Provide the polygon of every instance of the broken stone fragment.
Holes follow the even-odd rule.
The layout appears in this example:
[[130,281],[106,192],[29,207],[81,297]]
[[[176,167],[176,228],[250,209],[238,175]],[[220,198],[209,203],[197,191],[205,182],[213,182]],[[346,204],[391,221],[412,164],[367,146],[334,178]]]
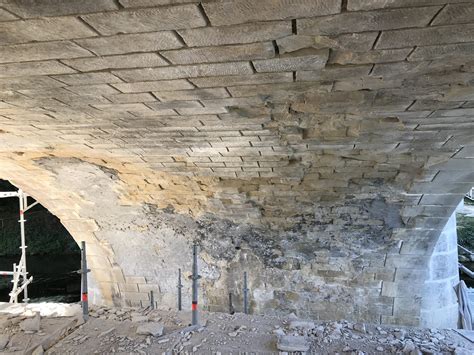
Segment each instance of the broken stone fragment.
[[142,315],[137,315],[139,316],[132,316],[131,321],[135,323],[149,322],[147,321],[150,319],[146,316]]
[[310,347],[306,337],[300,336],[295,336],[285,335],[287,336],[283,336],[279,337],[277,345],[277,349],[283,351],[308,351]]
[[20,323],[20,327],[23,331],[33,333],[31,332],[36,332],[40,330],[40,324],[41,318],[39,313],[35,313],[34,317],[26,319]]
[[289,325],[290,329],[298,329],[311,330],[315,328],[315,323],[311,321],[306,321],[296,320],[292,320]]
[[364,323],[356,323],[355,325],[354,323],[353,329],[357,331],[362,333],[366,333],[366,328]]
[[136,332],[137,334],[142,335],[151,335],[155,337],[158,337],[164,334],[164,328],[162,324],[154,322],[148,322],[150,323],[145,323],[138,326]]
[[0,350],[1,350],[5,349],[8,344],[10,339],[8,334],[0,334]]

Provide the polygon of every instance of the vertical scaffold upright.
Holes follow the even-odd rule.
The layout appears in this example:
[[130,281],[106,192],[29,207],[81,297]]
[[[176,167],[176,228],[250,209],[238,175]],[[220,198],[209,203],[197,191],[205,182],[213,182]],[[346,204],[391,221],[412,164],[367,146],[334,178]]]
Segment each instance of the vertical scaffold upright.
[[19,215],[20,231],[21,247],[20,245],[21,253],[21,257],[18,264],[14,263],[13,266],[13,271],[0,271],[0,275],[5,275],[14,277],[12,281],[13,285],[12,290],[9,294],[10,298],[9,303],[18,303],[18,297],[23,291],[23,302],[29,302],[27,286],[32,282],[33,278],[32,276],[28,278],[28,275],[26,263],[26,252],[25,225],[26,219],[25,221],[24,213],[39,203],[35,202],[28,206],[28,195],[20,189],[18,191],[10,192],[0,192],[0,198],[19,197]]

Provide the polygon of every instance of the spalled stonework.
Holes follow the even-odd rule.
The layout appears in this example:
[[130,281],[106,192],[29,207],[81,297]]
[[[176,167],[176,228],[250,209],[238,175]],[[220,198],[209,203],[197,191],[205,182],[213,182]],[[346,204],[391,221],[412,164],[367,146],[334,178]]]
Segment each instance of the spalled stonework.
[[[252,312],[262,313],[295,313],[320,319],[348,318],[374,322],[416,325],[452,325],[456,316],[455,302],[447,296],[430,303],[430,283],[455,278],[454,260],[441,260],[445,226],[464,193],[474,184],[473,58],[474,38],[473,4],[466,1],[349,0],[345,1],[221,0],[138,0],[62,2],[0,0],[0,71],[0,176],[23,188],[58,217],[77,241],[88,241],[93,285],[93,301],[120,304],[146,304],[151,289],[161,305],[174,306],[177,268],[189,271],[192,241],[199,241],[204,308],[226,311],[228,292],[234,292],[239,307],[243,270],[249,270]],[[443,324],[430,310],[445,307],[451,323]],[[433,276],[441,268],[448,274]]]

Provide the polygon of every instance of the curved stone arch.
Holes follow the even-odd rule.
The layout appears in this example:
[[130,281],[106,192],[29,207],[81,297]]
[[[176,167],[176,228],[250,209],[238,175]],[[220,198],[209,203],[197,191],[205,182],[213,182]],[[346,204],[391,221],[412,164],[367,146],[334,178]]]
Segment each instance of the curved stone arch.
[[0,165],[2,168],[0,178],[9,181],[16,187],[20,188],[37,201],[51,213],[57,217],[78,245],[85,240],[87,248],[88,267],[91,271],[89,275],[89,301],[94,304],[120,304],[118,283],[125,281],[121,268],[114,261],[113,252],[107,244],[99,240],[95,233],[98,229],[94,220],[81,217],[77,212],[74,201],[75,193],[62,191],[61,188],[47,179],[38,178],[33,172],[11,162],[0,161]]
[[[395,234],[400,241],[400,248],[397,256],[398,262],[395,280],[396,287],[394,293],[395,299],[394,314],[412,313],[419,317],[419,325],[430,327],[457,327],[458,317],[458,306],[455,288],[459,281],[457,253],[456,222],[455,213],[464,196],[474,185],[474,146],[464,146],[452,157],[446,161],[432,165],[425,172],[424,177],[414,184],[409,193],[413,199],[413,204],[404,206],[402,216],[406,222],[406,228]],[[412,269],[403,271],[404,263]]]

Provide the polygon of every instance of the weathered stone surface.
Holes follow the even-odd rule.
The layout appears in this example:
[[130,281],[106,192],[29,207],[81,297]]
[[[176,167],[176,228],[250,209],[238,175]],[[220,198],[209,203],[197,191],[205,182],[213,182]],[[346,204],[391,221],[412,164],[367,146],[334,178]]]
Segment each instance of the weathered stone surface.
[[299,35],[311,36],[314,40],[315,44],[312,46],[315,48],[331,48],[358,51],[364,51],[372,49],[374,43],[378,35],[378,32],[367,32],[359,33],[341,34],[329,36],[321,36],[317,27],[309,26],[302,26],[298,20],[297,25]]
[[157,54],[153,53],[144,53],[140,54],[134,54],[100,57],[83,58],[70,60],[65,60],[62,62],[73,68],[83,72],[92,71],[96,71],[108,69],[115,69],[135,67],[139,68],[142,67],[148,67],[165,66],[169,64],[161,57]]
[[199,87],[213,87],[234,86],[238,85],[261,84],[274,83],[285,82],[289,82],[293,81],[292,73],[266,73],[264,74],[243,75],[227,76],[220,76],[205,78],[191,78],[190,81],[194,84]]
[[179,30],[178,32],[188,46],[210,46],[230,44],[239,44],[273,40],[292,34],[292,27],[290,21],[276,21],[274,22],[268,22],[252,23],[233,26],[211,27],[207,27],[185,30]]
[[414,46],[422,46],[440,44],[471,42],[474,35],[474,24],[466,24],[464,25],[460,25],[438,26],[426,28],[412,29],[406,29],[382,32],[381,36],[376,45],[376,49],[399,48]]
[[57,18],[37,19],[25,21],[16,21],[0,23],[0,45],[22,43],[38,41],[49,41],[96,36],[96,33],[81,22],[75,18],[66,18]]
[[186,49],[171,51],[163,51],[159,53],[174,64],[190,64],[199,63],[218,62],[235,61],[259,59],[271,58],[275,54],[273,45],[270,41],[265,43],[260,43],[240,45],[198,48]]
[[413,52],[408,58],[409,61],[414,61],[435,60],[451,58],[454,59],[459,59],[459,57],[470,57],[474,51],[474,43],[459,43],[461,44],[439,45],[429,46],[425,46],[417,47]]
[[282,56],[273,59],[259,60],[254,60],[253,63],[257,72],[271,72],[303,70],[309,70],[320,69],[324,67],[328,59],[329,51],[322,50],[315,53],[309,54],[308,55],[300,54],[293,56],[290,55],[286,56]]
[[93,84],[110,83],[114,83],[121,82],[121,80],[115,76],[109,73],[81,73],[79,74],[71,74],[54,76],[55,79],[69,85],[80,85]]
[[144,92],[159,91],[177,90],[188,89],[193,89],[194,87],[189,81],[182,79],[178,80],[174,80],[152,81],[128,83],[113,84],[113,86],[119,90],[124,93]]
[[131,94],[119,94],[111,95],[107,96],[108,99],[115,103],[132,103],[151,102],[156,101],[155,97],[148,93],[133,93]]
[[155,337],[158,337],[164,334],[164,327],[162,324],[154,322],[150,322],[148,323],[142,324],[137,327],[136,333],[140,335],[151,335]]
[[14,0],[16,1],[3,1],[0,3],[3,7],[23,18],[45,17],[52,16],[58,16],[78,14],[91,12],[95,12],[117,10],[118,8],[113,0],[82,0],[78,2],[74,0],[50,1],[47,1]]
[[[350,11],[368,10],[384,8],[404,7],[408,7],[413,6],[413,0],[348,0],[347,9]],[[444,0],[417,0],[417,6],[436,5],[443,5],[447,2]],[[463,2],[466,0],[450,0],[451,3]]]
[[470,3],[462,3],[460,4],[448,4],[434,20],[432,24],[434,26],[439,25],[456,24],[474,22],[474,4]]
[[59,59],[82,57],[86,57],[92,55],[88,51],[69,41],[63,41],[61,42],[37,43],[2,46],[0,48],[0,63],[29,61],[36,60]]
[[196,100],[220,98],[224,98],[229,97],[228,93],[225,89],[221,88],[216,88],[212,89],[204,89],[188,90],[166,91],[154,92],[154,95],[160,99],[160,101],[187,100]]
[[0,77],[8,77],[29,76],[42,75],[75,73],[75,70],[56,61],[40,61],[36,62],[20,63],[0,64]]
[[254,21],[261,21],[262,19],[271,20],[277,20],[311,16],[320,16],[332,14],[340,12],[340,5],[339,1],[333,1],[329,2],[321,0],[295,0],[289,7],[287,2],[283,0],[261,0],[257,3],[251,0],[235,0],[231,1],[207,2],[203,3],[203,7],[213,26],[217,26],[235,24]]
[[277,349],[281,351],[296,352],[301,351],[299,352],[304,352],[309,350],[310,346],[309,345],[308,339],[302,336],[296,336],[286,335],[278,337]]
[[196,5],[183,5],[181,6],[165,7],[108,13],[94,14],[82,16],[82,18],[103,35],[111,35],[121,33],[131,33],[157,31],[198,27],[206,26],[206,22]]
[[304,19],[298,20],[298,27],[304,35],[309,32],[313,34],[324,35],[333,35],[341,33],[387,30],[408,27],[415,27],[426,26],[441,7],[437,6],[431,7],[423,7],[407,9],[394,9],[382,11],[364,12],[356,12],[352,13],[348,12],[333,16],[323,17],[311,19]]
[[18,17],[7,11],[3,9],[0,9],[0,21],[10,21],[18,19]]
[[340,79],[355,78],[359,78],[367,76],[372,69],[372,65],[359,65],[355,66],[326,66],[323,70],[309,71],[297,71],[296,76],[296,81],[326,81]]
[[107,55],[137,52],[145,52],[179,48],[183,46],[174,33],[166,31],[161,32],[137,34],[129,34],[107,37],[78,40],[76,42],[81,46],[99,55]]
[[332,64],[340,64],[344,65],[349,64],[362,64],[373,63],[396,62],[403,61],[408,55],[412,50],[413,49],[409,48],[404,49],[384,50],[376,50],[365,52],[339,51],[332,51],[328,62]]
[[198,77],[228,75],[251,74],[252,70],[250,66],[247,62],[231,62],[227,63],[218,63],[167,67],[159,68],[141,69],[131,70],[115,71],[114,74],[126,81],[133,82],[147,80],[162,80]]
[[23,331],[28,332],[36,332],[40,330],[40,326],[41,318],[39,313],[35,313],[33,317],[25,319],[25,320],[20,323],[20,327]]
[[[456,262],[438,254],[450,251],[443,225],[471,182],[473,133],[474,67],[471,61],[472,27],[467,0],[456,11],[437,0],[421,0],[415,5],[404,0],[293,1],[281,0],[246,1],[123,0],[124,9],[90,12],[88,0],[82,13],[41,18],[30,23],[56,23],[76,20],[92,32],[88,38],[0,47],[0,94],[0,178],[9,179],[46,204],[77,240],[88,241],[94,293],[107,303],[148,306],[150,290],[156,291],[157,302],[174,308],[176,268],[190,269],[182,262],[191,259],[190,243],[197,238],[200,248],[204,307],[225,312],[228,293],[241,288],[242,259],[249,274],[252,313],[297,313],[320,319],[351,318],[359,322],[390,322],[439,325],[443,320],[455,326],[450,280],[457,280]],[[441,277],[438,297],[429,303],[426,292],[434,290],[427,275]],[[33,34],[29,26],[17,30],[46,40],[51,34],[46,25]],[[236,51],[245,48],[266,48],[278,58],[254,59],[259,51]],[[394,33],[401,33],[387,48],[382,47]],[[427,273],[396,272],[399,267]],[[446,304],[447,317],[441,316],[441,300]],[[417,278],[416,288],[408,284],[407,278]],[[436,16],[450,25],[436,25]],[[172,53],[171,62],[159,53]],[[12,20],[27,25],[31,20]],[[49,8],[53,0],[42,0]],[[12,31],[5,38],[16,38]]]

